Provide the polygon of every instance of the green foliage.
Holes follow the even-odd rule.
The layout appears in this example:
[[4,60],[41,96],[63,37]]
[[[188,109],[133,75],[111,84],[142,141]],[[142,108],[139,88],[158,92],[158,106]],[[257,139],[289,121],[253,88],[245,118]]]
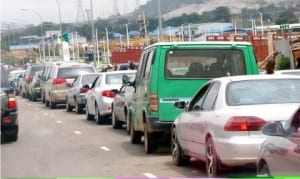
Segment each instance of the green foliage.
[[298,20],[294,13],[289,10],[288,10],[281,12],[278,17],[275,21],[276,24],[278,25],[282,24],[297,23],[298,21]]
[[290,69],[290,59],[288,57],[281,55],[277,63],[276,68],[278,70]]

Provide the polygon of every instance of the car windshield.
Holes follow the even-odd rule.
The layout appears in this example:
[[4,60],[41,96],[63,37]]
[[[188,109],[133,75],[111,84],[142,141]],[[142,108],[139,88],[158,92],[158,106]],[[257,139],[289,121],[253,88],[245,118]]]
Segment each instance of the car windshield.
[[135,74],[131,73],[119,73],[121,74],[110,74],[106,76],[106,81],[105,79],[106,84],[113,85],[113,84],[120,85],[122,84],[122,78],[124,74],[126,74],[130,79],[131,82],[135,77]]
[[31,74],[34,75],[36,72],[41,71],[43,70],[44,66],[33,66],[31,70]]
[[228,105],[231,106],[245,105],[268,104],[293,103],[300,103],[300,79],[269,79],[267,80],[249,80],[233,82],[229,83],[226,92],[226,100]]
[[69,67],[65,68],[59,68],[58,75],[57,77],[60,78],[69,78],[67,79],[76,78],[79,74],[86,73],[93,73],[95,72],[93,68],[93,67]]

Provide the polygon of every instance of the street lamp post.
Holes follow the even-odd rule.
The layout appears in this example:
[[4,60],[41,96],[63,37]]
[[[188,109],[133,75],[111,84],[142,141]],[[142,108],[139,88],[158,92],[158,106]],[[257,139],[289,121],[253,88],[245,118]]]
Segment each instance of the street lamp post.
[[93,5],[92,0],[90,0],[91,17],[92,32],[92,36],[93,52],[93,60],[95,68],[97,68],[96,59],[95,57],[96,53],[95,37],[95,30],[94,26],[93,11]]
[[158,6],[158,17],[159,15],[158,19],[159,23],[158,21],[159,25],[159,41],[163,40],[162,39],[162,24],[161,9],[161,4],[160,0],[157,0]]
[[129,42],[130,44],[129,39],[128,27],[128,23],[126,23],[126,34],[127,42],[127,46],[129,46]]
[[43,33],[43,21],[41,15],[37,12],[32,10],[26,9],[20,9],[24,11],[29,11],[34,13],[40,18],[41,26],[41,31],[42,45],[43,56],[43,60],[40,62],[44,63],[45,61],[45,45]]
[[261,26],[261,30],[262,36],[264,35],[264,31],[263,22],[263,13],[262,12],[258,12],[260,15]]
[[[63,31],[62,32],[62,27],[61,12],[60,5],[58,0],[56,0],[56,2],[58,6],[59,14],[60,28],[60,35],[62,35]],[[61,54],[61,59],[63,59],[63,45],[61,42],[61,53],[60,56]]]

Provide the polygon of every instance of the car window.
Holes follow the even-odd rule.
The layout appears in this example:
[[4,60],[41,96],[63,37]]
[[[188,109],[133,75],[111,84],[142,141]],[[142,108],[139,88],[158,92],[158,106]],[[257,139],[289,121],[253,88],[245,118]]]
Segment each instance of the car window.
[[203,110],[212,110],[214,109],[214,105],[217,98],[220,86],[220,83],[214,83],[208,91],[203,103],[202,107],[200,108]]
[[189,105],[188,110],[188,111],[197,110],[201,110],[201,107],[203,103],[205,97],[211,84],[209,83],[207,84],[201,88],[199,92],[194,96]]
[[93,67],[75,67],[77,68],[72,67],[69,67],[65,68],[59,68],[57,78],[76,78],[79,74],[86,73],[94,73],[94,71]]
[[267,80],[250,80],[234,82],[229,83],[226,92],[226,98],[227,104],[231,106],[244,105],[267,104],[293,103],[300,103],[300,92],[299,94],[300,86],[300,80],[296,79],[269,79]]
[[166,78],[181,78],[185,79],[196,78],[214,78],[223,76],[244,75],[246,74],[245,62],[243,52],[237,49],[187,49],[179,49],[177,50],[169,50],[166,56],[166,65],[165,72]]
[[8,76],[5,70],[6,69],[1,68],[1,88],[9,88],[10,84],[9,86]]
[[34,75],[36,72],[41,71],[44,69],[44,66],[32,66],[30,74]]
[[92,82],[96,79],[97,75],[97,74],[93,75],[84,75],[82,78],[82,84],[89,84],[94,83]]

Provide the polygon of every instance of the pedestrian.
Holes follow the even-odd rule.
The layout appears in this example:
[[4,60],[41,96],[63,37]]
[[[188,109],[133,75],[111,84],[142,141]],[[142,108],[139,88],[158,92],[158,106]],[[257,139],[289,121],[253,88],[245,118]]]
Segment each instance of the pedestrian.
[[273,59],[269,59],[266,63],[265,70],[265,74],[274,74],[275,66],[275,60]]
[[131,70],[135,70],[136,68],[136,66],[134,62],[130,61],[129,64],[129,69]]

